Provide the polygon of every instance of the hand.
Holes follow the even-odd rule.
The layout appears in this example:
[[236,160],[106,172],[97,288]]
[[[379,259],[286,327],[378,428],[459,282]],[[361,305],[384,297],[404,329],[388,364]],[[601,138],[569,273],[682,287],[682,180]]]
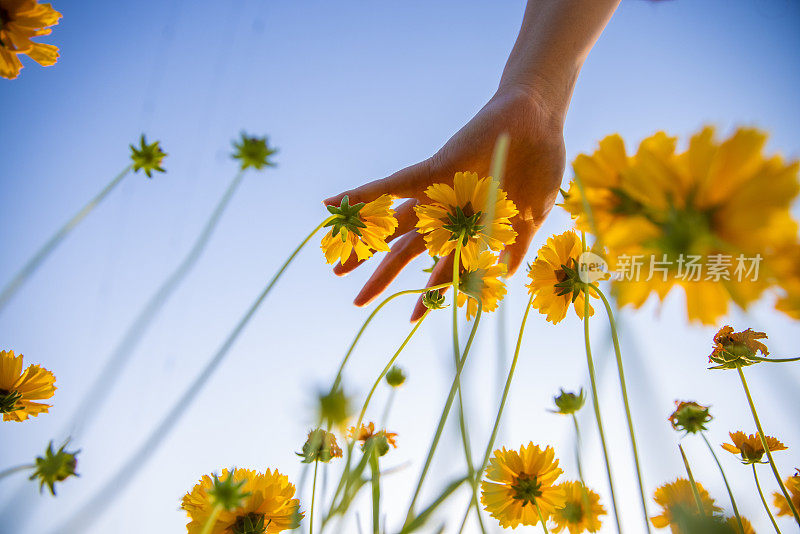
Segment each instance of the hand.
[[[502,186],[519,210],[519,215],[511,220],[518,237],[503,253],[502,259],[507,262],[510,277],[521,265],[534,235],[555,203],[565,166],[565,151],[563,137],[563,111],[553,110],[542,97],[528,87],[513,86],[501,88],[486,105],[431,158],[401,170],[386,178],[377,180],[325,200],[325,205],[338,205],[344,195],[348,195],[351,204],[371,201],[383,194],[409,199],[398,207],[396,214],[399,226],[389,240],[397,240],[353,302],[358,306],[364,306],[381,294],[405,266],[426,250],[423,237],[414,230],[417,219],[413,206],[430,202],[425,193],[426,188],[435,183],[452,183],[454,174],[459,171],[472,171],[481,176],[488,176],[495,142],[500,134],[509,133],[510,143]],[[428,287],[452,281],[452,255],[437,264],[429,279]],[[350,272],[361,264],[353,256],[343,265],[335,265],[334,272],[341,276]],[[419,299],[411,318],[412,322],[418,320],[426,310]]]

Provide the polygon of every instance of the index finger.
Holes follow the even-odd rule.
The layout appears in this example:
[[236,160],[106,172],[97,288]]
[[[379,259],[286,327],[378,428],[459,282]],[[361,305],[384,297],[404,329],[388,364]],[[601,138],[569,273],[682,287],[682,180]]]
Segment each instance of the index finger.
[[432,183],[430,158],[423,161],[400,170],[385,178],[372,181],[357,188],[349,190],[324,200],[324,205],[339,205],[344,196],[348,196],[350,205],[362,202],[371,202],[384,194],[388,194],[396,198],[409,198],[418,196],[421,191]]

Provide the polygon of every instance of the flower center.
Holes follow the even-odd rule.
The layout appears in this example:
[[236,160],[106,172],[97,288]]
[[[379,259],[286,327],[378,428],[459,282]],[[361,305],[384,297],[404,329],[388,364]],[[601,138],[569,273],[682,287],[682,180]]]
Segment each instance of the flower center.
[[635,200],[620,188],[610,188],[615,197],[616,202],[611,211],[615,214],[624,215],[637,215],[642,213],[643,209],[643,205],[639,202]]
[[513,498],[516,500],[520,500],[523,507],[529,503],[535,504],[535,499],[542,496],[541,487],[541,483],[537,481],[537,477],[534,475],[530,475],[523,473],[516,478],[511,486],[513,493]]
[[560,512],[561,516],[569,523],[580,523],[582,520],[584,515],[582,506],[580,502],[568,501],[565,506]]
[[21,409],[15,405],[22,397],[21,393],[15,391],[11,391],[3,389],[0,389],[0,413],[4,414],[12,412],[16,410]]
[[360,237],[362,235],[360,229],[367,227],[361,219],[359,212],[366,205],[363,202],[350,206],[349,202],[349,198],[346,194],[342,199],[339,207],[333,206],[327,206],[328,211],[335,217],[323,226],[328,227],[332,227],[332,236],[337,236],[341,231],[342,241],[346,240],[348,230]]
[[573,303],[586,287],[586,283],[581,280],[576,259],[571,257],[566,264],[562,264],[561,269],[556,271],[555,275],[558,281],[555,286],[557,296],[571,295],[570,298]]
[[238,517],[232,528],[233,534],[265,534],[266,528],[271,522],[270,519],[265,525],[265,514],[250,513],[246,515]]
[[706,253],[712,245],[712,238],[710,214],[689,208],[679,210],[671,206],[667,213],[666,218],[658,223],[661,230],[661,235],[653,241],[653,245],[667,255],[668,259],[673,263],[677,262],[681,256],[692,255],[701,255]]
[[462,239],[462,246],[466,246],[470,238],[476,237],[486,226],[479,224],[482,217],[482,211],[475,211],[469,201],[463,208],[459,206],[454,208],[451,206],[450,210],[447,214],[443,228],[451,232],[450,241]]

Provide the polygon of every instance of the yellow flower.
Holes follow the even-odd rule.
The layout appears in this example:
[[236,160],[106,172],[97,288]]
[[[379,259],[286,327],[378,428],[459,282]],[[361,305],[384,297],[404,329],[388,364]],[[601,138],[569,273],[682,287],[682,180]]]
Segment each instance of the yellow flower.
[[788,245],[775,252],[775,257],[771,259],[771,263],[775,269],[776,273],[777,285],[781,291],[775,308],[793,319],[800,320],[800,241]]
[[444,257],[454,250],[458,239],[462,239],[461,263],[467,271],[474,269],[478,262],[480,252],[488,247],[494,251],[500,251],[507,245],[514,243],[517,234],[511,227],[510,219],[519,214],[515,204],[507,198],[506,192],[500,189],[497,181],[490,177],[480,178],[474,172],[459,172],[455,174],[452,187],[446,184],[434,184],[426,189],[426,195],[432,200],[432,204],[415,206],[415,210],[419,219],[416,226],[419,233],[424,234],[427,248],[431,256]]
[[498,263],[498,257],[487,251],[482,251],[478,257],[473,270],[460,273],[459,281],[459,291],[457,301],[458,307],[462,307],[466,302],[467,306],[467,321],[477,314],[479,299],[483,306],[483,311],[488,312],[494,311],[507,292],[505,285],[502,279],[507,274],[507,266],[503,263]]
[[[229,480],[233,484],[245,483],[239,487],[244,498],[240,500],[240,506],[229,510],[224,508],[219,514],[211,530],[211,534],[234,534],[253,531],[268,533],[275,533],[293,529],[298,527],[303,514],[299,512],[299,501],[294,496],[295,486],[289,482],[287,477],[274,470],[262,474],[253,470],[237,468],[233,470],[231,480],[229,470],[224,469],[220,478]],[[181,508],[186,511],[190,521],[187,525],[188,534],[200,534],[214,507],[214,497],[208,492],[214,487],[214,479],[209,475],[204,475],[191,491],[183,497]],[[258,530],[245,530],[254,527]]]
[[[660,487],[655,491],[654,498],[655,502],[662,507],[662,513],[649,519],[656,528],[665,528],[669,526],[673,534],[689,534],[682,532],[677,520],[697,513],[697,505],[691,484],[688,480],[679,477],[675,482],[666,484]],[[715,503],[700,483],[696,483],[705,515],[710,516],[722,511]]]
[[[733,444],[723,443],[722,448],[735,455],[740,455],[743,463],[747,464],[760,463],[763,456],[766,451],[759,435],[755,434],[747,435],[744,432],[738,431],[734,433],[729,433]],[[773,436],[765,436],[769,451],[776,451],[785,450],[788,448]]]
[[682,287],[686,295],[687,314],[690,320],[711,324],[727,313],[730,301],[744,308],[770,285],[771,267],[764,263],[756,277],[754,262],[773,257],[789,236],[796,236],[797,226],[788,210],[800,190],[797,162],[785,163],[780,157],[762,154],[767,135],[755,129],[741,128],[723,142],[715,141],[713,128],[707,127],[692,137],[686,152],[676,153],[676,139],[660,132],[642,141],[635,156],[628,156],[620,137],[612,136],[604,139],[593,156],[579,156],[573,164],[576,176],[584,185],[585,199],[592,211],[593,228],[577,185],[571,186],[563,205],[575,219],[579,229],[599,232],[598,239],[607,248],[609,264],[628,275],[612,283],[619,302],[639,308],[654,292],[662,301],[674,287]]
[[3,415],[3,421],[25,421],[29,416],[36,417],[40,413],[47,413],[50,405],[34,401],[51,398],[56,390],[55,384],[55,377],[51,372],[37,365],[29,365],[23,373],[23,355],[15,356],[13,351],[0,351],[0,411]]
[[17,56],[24,54],[43,66],[49,66],[55,64],[59,56],[57,46],[34,42],[30,39],[39,36],[49,35],[52,31],[48,28],[57,24],[62,15],[52,8],[51,4],[38,4],[37,0],[0,0],[0,76],[9,79],[15,79],[23,67]]
[[[764,332],[757,332],[749,329],[739,332],[734,332],[733,328],[725,325],[714,336],[714,346],[712,352],[709,356],[709,361],[718,364],[715,368],[728,369],[751,365],[759,362],[757,358],[766,357],[769,353],[768,348],[758,340],[768,338]],[[762,356],[756,356],[760,352]]]
[[693,401],[679,401],[675,400],[676,409],[668,418],[674,430],[683,431],[687,433],[695,433],[707,430],[705,424],[713,419],[709,412],[709,407],[701,405]]
[[[584,305],[585,285],[580,279],[578,272],[578,261],[582,251],[581,240],[574,231],[568,231],[559,235],[551,236],[539,250],[537,256],[528,273],[531,282],[527,286],[530,294],[535,296],[531,306],[547,316],[547,321],[556,324],[565,318],[570,305],[572,303],[579,318],[584,318]],[[590,305],[588,314],[593,316],[594,310]]]
[[[756,534],[754,529],[751,523],[746,517],[740,516],[744,530],[744,534]],[[739,528],[739,524],[735,516],[730,516],[726,521],[732,532],[736,533],[740,532]]]
[[[792,502],[796,509],[800,509],[800,470],[799,469],[793,476],[789,476],[785,481],[785,485],[790,494]],[[789,516],[793,515],[787,499],[780,492],[773,492],[774,506],[778,509],[777,516]]]
[[393,234],[398,224],[391,207],[392,197],[388,195],[383,195],[370,203],[360,203],[350,207],[347,195],[342,200],[340,206],[328,206],[328,211],[335,216],[324,226],[333,228],[322,238],[321,247],[328,263],[334,263],[337,259],[343,264],[350,256],[354,250],[359,261],[370,258],[374,251],[388,251],[390,247],[386,243],[386,238]]
[[367,425],[363,425],[358,429],[351,427],[348,431],[348,437],[357,441],[361,441],[361,449],[365,449],[369,441],[375,439],[375,446],[377,447],[379,455],[382,456],[388,452],[390,446],[397,449],[396,439],[397,433],[389,432],[385,430],[375,431],[375,424],[371,422]]
[[539,521],[538,507],[545,521],[554,514],[556,509],[564,506],[565,500],[563,489],[553,483],[563,472],[558,466],[559,461],[555,459],[553,449],[548,446],[543,450],[531,442],[526,446],[522,446],[519,451],[502,449],[495,450],[486,473],[486,479],[481,484],[481,502],[488,513],[497,520],[503,528],[515,528],[520,525],[537,525]]
[[600,496],[589,488],[585,488],[581,482],[575,481],[573,482],[562,482],[559,486],[565,494],[565,505],[561,508],[556,508],[552,518],[556,525],[552,532],[556,534],[566,529],[572,534],[579,534],[585,532],[597,532],[601,526],[600,516],[606,514],[605,508],[599,502]]

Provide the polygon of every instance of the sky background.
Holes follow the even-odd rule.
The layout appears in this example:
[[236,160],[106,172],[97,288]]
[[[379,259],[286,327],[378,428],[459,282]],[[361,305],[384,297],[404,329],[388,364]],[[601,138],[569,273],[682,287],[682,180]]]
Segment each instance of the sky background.
[[[91,2],[55,0],[64,17],[47,41],[61,48],[58,65],[42,69],[28,60],[19,80],[0,82],[3,119],[0,129],[0,193],[4,222],[0,227],[0,281],[8,280],[57,228],[128,163],[128,145],[144,132],[165,147],[167,174],[129,176],[60,247],[0,315],[0,344],[55,372],[58,387],[50,413],[23,423],[0,424],[0,469],[30,461],[52,439],[59,441],[82,396],[150,294],[182,259],[236,170],[229,143],[243,130],[266,136],[280,149],[277,168],[247,174],[200,262],[158,316],[95,422],[78,442],[80,477],[61,484],[57,499],[42,494],[20,474],[0,481],[0,532],[53,533],[103,486],[191,382],[290,251],[326,214],[321,199],[430,156],[487,101],[494,91],[522,18],[524,1],[293,2],[285,0]],[[631,146],[660,128],[684,138],[708,122],[727,132],[737,125],[755,125],[770,132],[769,151],[799,156],[800,4],[790,1],[623,1],[581,72],[564,131],[569,160],[593,148],[601,137],[618,131]],[[147,460],[109,508],[92,511],[93,522],[79,532],[180,532],[185,522],[179,499],[204,474],[227,467],[276,468],[298,482],[302,468],[296,456],[313,421],[315,391],[329,385],[346,347],[369,311],[350,305],[373,266],[339,279],[331,274],[314,240],[300,255],[246,329],[221,367],[164,443]],[[667,419],[676,398],[712,404],[711,441],[720,444],[732,430],[755,431],[736,374],[705,371],[714,329],[687,325],[681,296],[675,293],[662,308],[653,304],[620,314],[624,354],[648,493],[684,472]],[[546,412],[559,388],[575,389],[587,382],[581,326],[574,316],[554,327],[533,312],[497,446],[517,447],[529,441],[554,446],[569,477],[576,477],[569,420]],[[401,520],[452,377],[449,312],[431,316],[400,358],[410,378],[395,400],[388,429],[399,433],[399,448],[384,458],[384,466],[409,465],[385,481],[384,502],[391,531]],[[512,350],[526,298],[523,275],[514,277],[501,311],[485,317],[463,379],[474,450],[484,450],[510,354],[498,350],[498,339]],[[800,464],[800,430],[795,421],[800,375],[797,366],[758,365],[747,370],[765,429],[791,447],[775,456],[785,476]],[[598,318],[593,329],[602,390],[602,402],[627,532],[640,532],[641,519],[621,404],[605,326]],[[387,305],[357,348],[344,381],[360,404],[372,381],[407,333],[412,298]],[[724,322],[767,331],[773,355],[796,356],[800,326],[772,311],[771,296],[744,313],[735,312]],[[465,467],[456,426],[450,424],[422,496],[425,504]],[[770,528],[747,468],[718,448],[743,513],[763,532]],[[587,480],[610,508],[597,435],[588,406],[582,416]],[[684,444],[698,478],[727,511],[725,488],[701,440],[689,437]],[[390,291],[423,286],[430,259],[419,258],[397,279]],[[557,207],[535,240],[529,259],[548,236],[568,228],[569,218]],[[459,521],[468,496],[463,492],[430,525]],[[380,418],[388,392],[381,388],[367,417]],[[370,524],[367,494],[357,505],[365,529]],[[769,494],[776,486],[766,466],[761,479]],[[308,510],[309,486],[300,499]],[[353,521],[340,531],[357,532]]]

